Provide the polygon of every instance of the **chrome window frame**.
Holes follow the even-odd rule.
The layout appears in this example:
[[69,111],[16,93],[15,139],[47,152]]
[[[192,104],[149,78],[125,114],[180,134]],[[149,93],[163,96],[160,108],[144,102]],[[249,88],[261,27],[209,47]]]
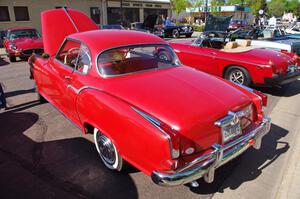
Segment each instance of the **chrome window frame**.
[[[54,57],[54,60],[60,63],[65,67],[72,70],[72,74],[74,72],[83,75],[88,75],[92,67],[92,59],[89,47],[83,42],[79,40],[67,37],[63,40],[63,41]],[[83,44],[86,48],[88,52],[90,61],[89,68],[87,72],[86,73],[80,72],[77,69],[76,71],[76,67],[78,60],[78,56],[80,55],[77,55],[76,62],[76,66],[75,64],[74,68],[67,65],[62,62],[57,58],[59,54],[62,50],[65,45],[67,41],[72,41],[77,43],[80,44],[79,50]]]
[[157,45],[158,46],[166,46],[170,48],[174,54],[175,57],[179,62],[181,64],[168,67],[162,68],[164,69],[169,68],[182,66],[182,64],[179,59],[173,48],[170,45],[161,43],[148,43],[146,44],[138,44],[122,45],[110,48],[105,49],[98,53],[95,59],[95,64],[97,72],[101,77],[105,78],[109,78],[123,76],[144,72],[158,70],[156,69],[151,69],[143,70],[135,72],[127,73],[123,74],[111,75],[105,75],[101,73],[98,66],[98,62],[99,56],[108,51],[117,49],[124,48],[144,47]]

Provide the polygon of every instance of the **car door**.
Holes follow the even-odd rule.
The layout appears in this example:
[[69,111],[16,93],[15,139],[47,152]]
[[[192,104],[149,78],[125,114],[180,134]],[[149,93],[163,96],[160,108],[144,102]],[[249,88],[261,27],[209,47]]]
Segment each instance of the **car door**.
[[190,66],[197,69],[208,73],[212,73],[214,65],[215,59],[219,50],[218,49],[210,48],[206,42],[204,40],[200,46],[194,46],[192,45],[187,48],[181,52],[176,54],[179,54],[179,57],[183,64]]
[[66,83],[68,84],[66,93],[67,95],[67,113],[70,118],[75,124],[80,125],[80,120],[77,113],[77,109],[76,105],[77,101],[77,97],[83,87],[88,86],[89,78],[88,74],[90,70],[92,61],[91,60],[91,55],[89,50],[87,46],[83,44],[82,43],[78,52],[78,55],[75,66],[74,71],[71,76],[68,82]]
[[69,83],[70,83],[75,66],[80,46],[80,43],[72,40],[67,39],[62,46],[55,57],[51,58],[48,65],[46,66],[45,70],[47,70],[47,74],[43,76],[43,83],[44,91],[45,95],[49,98],[48,100],[56,106],[60,111],[66,115],[68,114],[68,94],[67,94]]

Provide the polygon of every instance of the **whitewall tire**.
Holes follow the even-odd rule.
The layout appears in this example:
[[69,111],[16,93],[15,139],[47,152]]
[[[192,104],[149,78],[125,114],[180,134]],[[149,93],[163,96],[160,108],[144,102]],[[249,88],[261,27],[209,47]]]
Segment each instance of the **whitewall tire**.
[[116,148],[116,147],[111,140],[97,129],[95,127],[94,132],[94,140],[96,148],[97,151],[102,161],[107,168],[113,170],[121,171],[123,166],[123,160]]

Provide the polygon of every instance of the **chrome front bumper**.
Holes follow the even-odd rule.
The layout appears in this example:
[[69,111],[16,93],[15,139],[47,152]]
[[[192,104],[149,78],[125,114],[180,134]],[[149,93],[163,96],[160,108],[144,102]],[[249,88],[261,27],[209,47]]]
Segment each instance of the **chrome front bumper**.
[[164,171],[154,171],[151,176],[154,183],[164,186],[175,186],[188,183],[203,177],[205,181],[210,183],[214,180],[214,176],[215,170],[222,165],[235,158],[241,154],[251,146],[257,149],[261,148],[261,142],[262,138],[265,134],[269,132],[271,126],[271,122],[270,118],[264,117],[260,125],[245,135],[223,146],[216,144],[212,145],[213,151],[197,158],[188,164],[184,167],[172,172]]

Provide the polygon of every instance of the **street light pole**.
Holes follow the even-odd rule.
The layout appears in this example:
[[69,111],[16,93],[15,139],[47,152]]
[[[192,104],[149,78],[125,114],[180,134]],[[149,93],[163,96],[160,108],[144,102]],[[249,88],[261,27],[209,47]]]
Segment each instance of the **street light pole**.
[[121,20],[121,24],[123,27],[123,0],[120,0],[120,8]]
[[205,0],[205,20],[206,22],[206,18],[208,13],[208,0]]

